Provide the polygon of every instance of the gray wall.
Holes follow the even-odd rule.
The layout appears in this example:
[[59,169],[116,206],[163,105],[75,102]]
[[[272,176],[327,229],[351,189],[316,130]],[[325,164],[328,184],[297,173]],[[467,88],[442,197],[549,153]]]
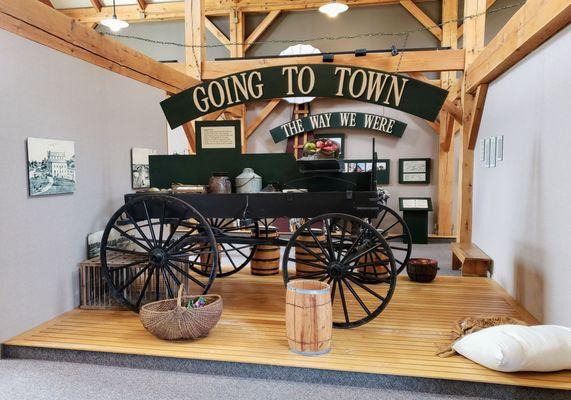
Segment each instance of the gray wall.
[[571,91],[571,77],[565,72],[571,70],[571,27],[567,27],[493,83],[489,89],[478,139],[504,134],[504,161],[499,162],[496,168],[485,168],[480,159],[480,147],[478,142],[475,159],[473,233],[473,241],[494,259],[494,278],[542,322],[571,326],[571,245],[571,170],[569,166],[569,149],[571,145],[571,119],[569,95]]
[[[114,210],[121,206],[122,194],[131,190],[130,169],[130,147],[153,147],[161,153],[166,152],[165,121],[158,104],[163,96],[163,92],[50,49],[0,29],[0,85],[2,92],[0,99],[0,163],[2,192],[0,210],[0,342],[75,307],[79,303],[78,263],[86,258],[86,234],[102,228]],[[75,144],[77,167],[77,185],[75,194],[30,198],[27,191],[26,137],[39,137],[73,140]]]

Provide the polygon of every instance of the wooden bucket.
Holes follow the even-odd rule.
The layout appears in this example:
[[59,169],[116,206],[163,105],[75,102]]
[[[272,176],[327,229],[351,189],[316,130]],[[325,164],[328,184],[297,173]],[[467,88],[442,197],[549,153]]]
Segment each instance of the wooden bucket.
[[[373,263],[373,265],[357,268],[357,270],[367,275],[367,279],[376,280],[380,280],[387,279],[389,275],[387,267],[386,268],[387,263],[381,263],[388,261],[388,257],[382,253],[373,251],[373,253],[368,256],[364,256],[358,261],[361,263]],[[380,263],[377,265],[376,263]]]
[[332,326],[332,311],[330,287],[327,283],[314,280],[299,279],[287,283],[286,304],[286,334],[289,346],[293,352],[304,355],[318,355],[328,353],[331,348]]
[[[251,265],[250,270],[252,275],[274,275],[279,273],[280,250],[280,246],[263,244],[264,245],[257,245],[256,250],[251,261]],[[271,226],[264,228],[260,228],[258,237],[271,239],[280,237],[279,236],[278,228]],[[256,238],[256,233],[254,230],[251,235]]]
[[[302,231],[295,241],[300,242],[310,249],[319,256],[323,255],[321,249],[308,231]],[[296,246],[295,254],[297,259],[302,260],[306,260],[311,263],[316,264],[323,265],[323,263],[316,260],[314,256],[310,254],[301,246]],[[296,263],[296,273],[299,275],[322,271],[318,268],[314,267],[297,262]],[[320,229],[311,229],[319,242],[325,243],[325,237],[324,232]]]

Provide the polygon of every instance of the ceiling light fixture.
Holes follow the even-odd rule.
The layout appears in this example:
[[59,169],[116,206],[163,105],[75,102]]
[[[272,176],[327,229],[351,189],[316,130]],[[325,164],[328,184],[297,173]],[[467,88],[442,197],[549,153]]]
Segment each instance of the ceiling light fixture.
[[112,32],[117,32],[122,29],[128,27],[129,25],[127,22],[117,18],[116,14],[115,1],[116,0],[113,0],[113,14],[112,18],[109,18],[101,21],[101,24],[109,28]]
[[320,12],[323,13],[332,18],[336,17],[337,15],[346,11],[347,11],[349,7],[345,3],[336,1],[337,0],[332,0],[332,1],[326,4],[321,6],[319,9]]

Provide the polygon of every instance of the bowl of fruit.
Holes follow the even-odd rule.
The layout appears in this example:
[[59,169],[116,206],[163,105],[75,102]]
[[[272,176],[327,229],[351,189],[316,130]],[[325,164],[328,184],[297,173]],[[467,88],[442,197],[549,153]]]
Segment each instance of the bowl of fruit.
[[303,150],[303,158],[308,160],[315,159],[337,159],[339,156],[339,144],[333,140],[325,138],[321,138],[317,139],[311,140],[304,145]]

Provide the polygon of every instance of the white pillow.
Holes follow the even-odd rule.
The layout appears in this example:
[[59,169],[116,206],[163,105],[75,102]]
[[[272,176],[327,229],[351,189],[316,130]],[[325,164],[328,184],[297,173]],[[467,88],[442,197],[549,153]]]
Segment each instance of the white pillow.
[[571,329],[566,327],[551,325],[526,326],[516,325],[499,325],[470,334],[457,341],[452,347],[455,351],[469,359],[488,368],[504,372],[529,371],[556,371],[566,369],[571,369]]

